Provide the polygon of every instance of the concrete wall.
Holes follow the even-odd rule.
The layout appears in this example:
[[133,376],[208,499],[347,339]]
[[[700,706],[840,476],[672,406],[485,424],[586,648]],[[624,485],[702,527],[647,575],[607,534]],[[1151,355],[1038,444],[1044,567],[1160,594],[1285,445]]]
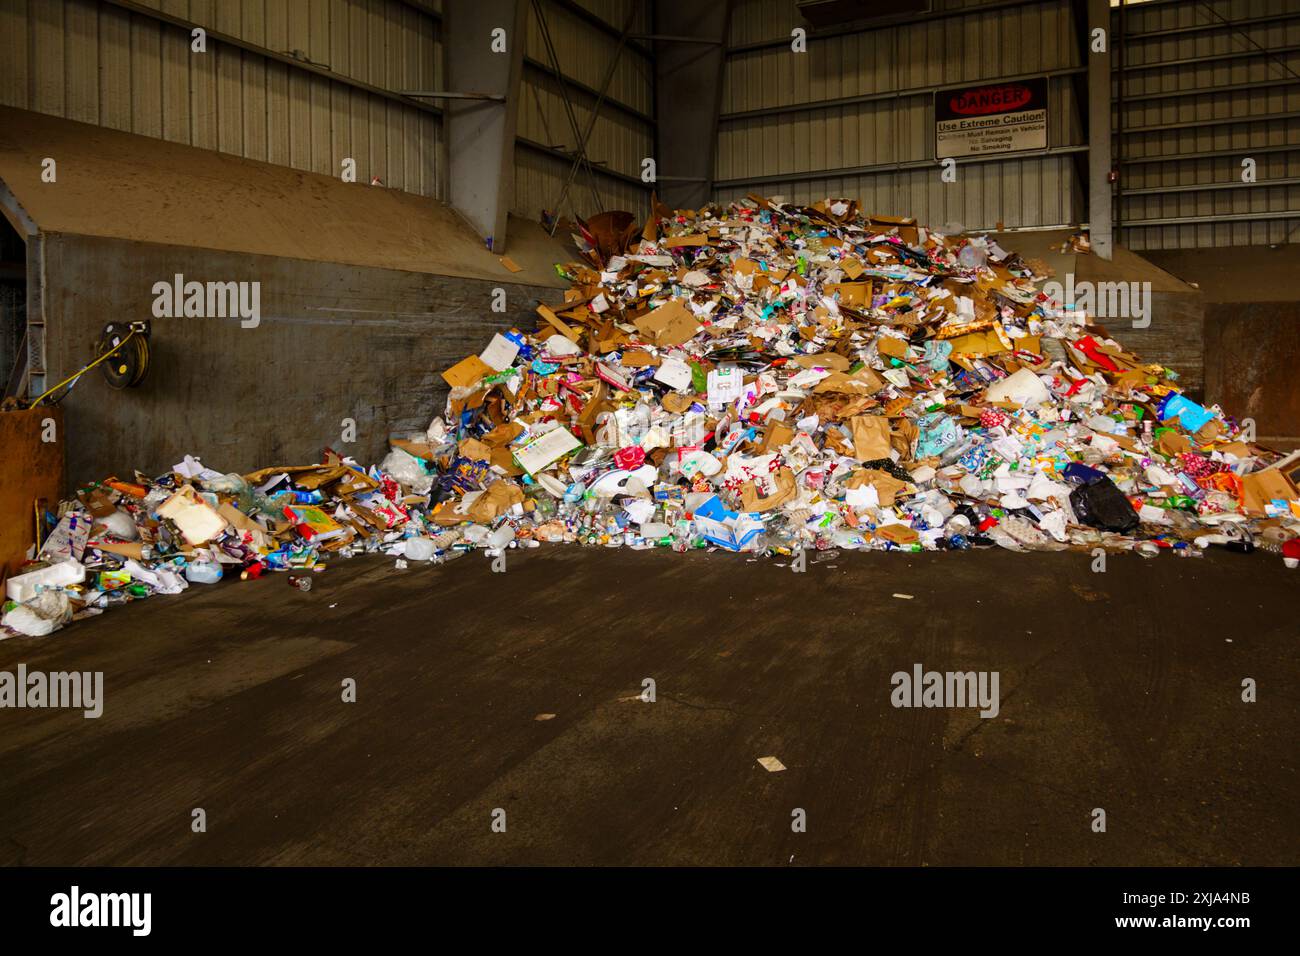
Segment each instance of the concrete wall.
[[1254,417],[1258,437],[1263,443],[1291,448],[1300,441],[1300,303],[1290,302],[1234,304],[1218,303],[1209,306],[1206,317],[1206,400],[1219,403],[1235,418]]
[[1145,253],[1158,266],[1199,287],[1206,301],[1204,333],[1206,401],[1220,403],[1231,416],[1254,418],[1261,442],[1286,449],[1300,445],[1300,320],[1300,246],[1284,245],[1275,247],[1233,247],[1217,249],[1184,249]]
[[[446,387],[437,372],[485,346],[494,328],[533,328],[535,303],[562,298],[557,290],[505,283],[102,238],[49,234],[43,239],[44,307],[49,329],[49,381],[58,381],[92,359],[92,343],[106,322],[151,316],[153,282],[178,272],[194,278],[261,282],[261,325],[246,329],[235,319],[153,319],[151,373],[138,388],[111,390],[96,369],[87,374],[65,400],[68,487],[111,474],[161,473],[190,452],[218,470],[245,472],[262,466],[316,462],[326,444],[365,463],[377,462],[386,453],[389,434],[423,429],[445,403]],[[491,313],[489,296],[497,286],[506,289],[508,312]],[[343,418],[356,419],[356,444],[339,444]]]
[[1150,326],[1144,329],[1132,328],[1131,322],[1100,320],[1118,341],[1145,361],[1162,364],[1179,374],[1179,388],[1199,398],[1203,396],[1206,383],[1205,301],[1199,293],[1162,292],[1152,290]]
[[1121,246],[1116,246],[1109,261],[1091,254],[1074,254],[1061,251],[1070,231],[1028,231],[994,234],[1003,248],[1040,262],[1054,280],[1063,284],[1072,276],[1075,282],[1141,284],[1150,294],[1150,324],[1145,328],[1133,328],[1133,317],[1096,319],[1115,339],[1146,362],[1162,364],[1178,372],[1182,389],[1199,396],[1205,380],[1204,323],[1206,296],[1163,263],[1155,263]]

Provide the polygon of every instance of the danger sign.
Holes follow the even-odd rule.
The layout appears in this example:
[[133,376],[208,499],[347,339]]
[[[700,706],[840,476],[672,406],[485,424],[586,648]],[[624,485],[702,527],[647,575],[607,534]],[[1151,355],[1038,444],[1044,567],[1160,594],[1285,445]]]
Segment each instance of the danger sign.
[[1047,148],[1047,79],[1042,78],[935,92],[936,158],[956,157],[1041,149]]

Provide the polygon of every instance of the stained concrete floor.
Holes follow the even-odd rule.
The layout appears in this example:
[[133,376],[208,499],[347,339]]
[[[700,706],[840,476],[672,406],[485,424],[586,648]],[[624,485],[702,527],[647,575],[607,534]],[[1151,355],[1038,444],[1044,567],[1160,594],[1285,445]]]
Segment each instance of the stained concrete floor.
[[[134,604],[44,638],[0,641],[0,669],[103,670],[105,711],[97,721],[66,711],[0,710],[0,864],[1180,864],[1294,864],[1298,840],[1296,594],[1300,579],[1275,556],[1111,557],[1106,573],[1092,573],[1088,554],[841,555],[795,575],[785,566],[723,554],[638,553],[553,547],[511,554],[506,574],[493,574],[484,556],[397,571],[389,558],[336,563],[304,594],[279,577],[248,583],[231,582]],[[932,670],[998,670],[1001,714],[985,721],[972,710],[892,708],[890,675],[919,663]],[[1258,681],[1258,702],[1242,702],[1242,680]],[[206,811],[207,832],[192,832],[192,809]],[[771,774],[756,762],[775,755],[788,769]],[[655,680],[656,702],[639,701],[645,677]],[[357,702],[341,701],[344,679],[357,681]],[[1094,807],[1106,810],[1106,832],[1092,832]],[[794,810],[806,811],[807,832],[792,832]],[[495,809],[505,810],[506,832],[492,832]]]

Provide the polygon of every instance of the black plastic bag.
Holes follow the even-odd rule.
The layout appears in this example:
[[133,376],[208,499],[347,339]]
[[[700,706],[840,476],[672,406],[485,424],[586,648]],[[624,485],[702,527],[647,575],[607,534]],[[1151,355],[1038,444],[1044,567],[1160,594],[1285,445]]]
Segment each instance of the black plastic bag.
[[1125,533],[1135,529],[1139,523],[1139,516],[1123,493],[1108,477],[1102,476],[1077,487],[1070,493],[1070,502],[1079,520],[1093,527],[1108,531]]

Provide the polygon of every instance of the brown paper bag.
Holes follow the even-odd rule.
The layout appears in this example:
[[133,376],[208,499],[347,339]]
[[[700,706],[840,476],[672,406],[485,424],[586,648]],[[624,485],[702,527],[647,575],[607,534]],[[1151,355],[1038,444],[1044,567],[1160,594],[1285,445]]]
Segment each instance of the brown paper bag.
[[780,468],[772,477],[777,489],[766,497],[761,497],[757,484],[753,481],[746,482],[741,488],[742,510],[749,512],[765,512],[778,507],[797,497],[797,486],[793,471],[788,468]]
[[854,457],[860,461],[868,461],[889,457],[891,446],[889,420],[881,416],[859,415],[850,419],[850,425],[854,448]]

